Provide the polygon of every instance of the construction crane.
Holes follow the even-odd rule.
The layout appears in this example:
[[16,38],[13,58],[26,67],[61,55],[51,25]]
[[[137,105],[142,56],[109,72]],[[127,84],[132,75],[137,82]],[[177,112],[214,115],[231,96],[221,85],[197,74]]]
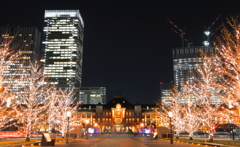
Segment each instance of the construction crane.
[[185,26],[183,29],[181,29],[169,19],[166,19],[177,29],[179,30],[177,32],[173,27],[172,30],[182,38],[182,47],[184,47],[184,42],[185,40],[188,44],[188,47],[190,47],[191,43],[192,45],[191,38],[188,40],[185,38],[184,39],[184,35],[187,33],[183,30],[185,30]]
[[[186,41],[187,42],[187,46],[190,47],[191,44],[194,44],[191,42],[192,38],[190,37],[188,41],[185,37],[184,39],[182,36],[183,35],[178,32],[173,28],[172,29],[173,31],[181,37],[182,37],[182,39]],[[184,44],[181,46],[184,47]],[[182,43],[183,43],[183,42],[182,41]]]
[[210,37],[214,35],[213,34],[220,28],[218,27],[212,34],[210,31],[211,28],[221,16],[220,13],[218,16],[208,28],[204,25],[205,30],[204,33],[207,37],[207,41],[206,39],[203,43],[205,46],[209,46],[210,45],[209,40]]

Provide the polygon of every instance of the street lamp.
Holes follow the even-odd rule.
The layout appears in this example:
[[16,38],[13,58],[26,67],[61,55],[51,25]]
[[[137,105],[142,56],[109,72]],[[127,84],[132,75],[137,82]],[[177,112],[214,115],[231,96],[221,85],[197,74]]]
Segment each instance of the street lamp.
[[95,130],[94,129],[95,133],[94,131],[95,135],[95,139],[96,137],[97,132],[98,134],[98,127],[97,129],[98,125],[97,123],[94,124]]
[[141,125],[142,133],[143,135],[144,131],[144,124],[143,123],[139,124]]
[[233,123],[231,129],[232,127],[232,139],[235,140],[234,133],[235,133],[234,130],[235,132],[234,125]]
[[68,120],[67,129],[66,140],[67,145],[68,144],[69,132],[69,119],[71,116],[71,111],[67,111],[67,116]]
[[86,134],[86,139],[88,139],[88,129],[87,131],[88,127],[87,129],[89,121],[87,118],[85,121],[85,128],[86,132],[85,130]]
[[168,113],[170,120],[170,134],[171,132],[170,140],[170,144],[173,144],[173,139],[172,126],[172,121],[173,113],[171,111],[169,112]]

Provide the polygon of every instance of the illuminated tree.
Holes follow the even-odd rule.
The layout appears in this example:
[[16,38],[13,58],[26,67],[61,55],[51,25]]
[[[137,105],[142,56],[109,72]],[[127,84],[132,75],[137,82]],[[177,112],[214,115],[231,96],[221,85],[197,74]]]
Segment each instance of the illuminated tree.
[[[19,75],[20,70],[19,70],[22,66],[18,59],[22,56],[19,52],[21,48],[17,44],[13,44],[13,42],[14,36],[9,36],[10,33],[7,31],[6,33],[1,35],[0,42],[0,111],[1,115],[0,122],[0,129],[4,129],[9,126],[5,125],[7,122],[9,125],[9,121],[17,119],[15,114],[17,113],[15,100],[16,96],[14,93],[13,89],[18,87],[17,86],[17,79],[22,78]],[[10,125],[12,125],[11,122]]]
[[153,112],[151,116],[151,122],[155,124],[157,128],[158,127],[168,127],[169,125],[169,118],[167,112],[164,108],[165,107],[160,106],[162,107],[156,108],[158,109],[153,109]]
[[195,99],[189,86],[185,84],[186,85],[182,85],[182,87],[179,91],[178,88],[175,86],[173,87],[171,95],[171,102],[168,106],[169,108],[173,113],[173,122],[174,130],[175,130],[177,134],[177,139],[178,137],[180,132],[181,132],[185,131],[189,133],[190,140],[192,140],[194,131],[196,131],[199,127],[201,122],[198,114],[201,110],[202,109],[199,109],[198,105],[195,101]]
[[[213,132],[215,127],[220,123],[224,123],[228,121],[232,122],[231,117],[232,113],[231,108],[239,108],[240,94],[240,39],[240,27],[237,17],[231,17],[227,19],[227,23],[221,29],[221,35],[217,39],[215,45],[216,52],[211,54],[200,51],[201,55],[201,58],[198,58],[196,66],[189,70],[190,76],[187,82],[182,84],[180,90],[173,89],[171,96],[171,103],[166,106],[168,110],[173,111],[173,123],[177,131],[179,124],[183,124],[180,130],[184,130],[189,132],[191,138],[193,131],[197,129],[198,127],[203,126],[208,130],[209,134],[209,140],[213,142]],[[176,121],[176,125],[174,121]]]
[[183,116],[181,121],[182,121],[185,127],[184,128],[185,131],[189,133],[190,140],[194,139],[193,138],[193,133],[199,129],[201,122],[200,113],[201,115],[201,107],[200,109],[196,103],[190,103],[192,102],[185,104],[182,112],[184,114],[182,114]]
[[68,120],[67,112],[71,112],[71,117],[69,118],[70,126],[71,128],[71,122],[76,118],[72,117],[77,115],[74,115],[77,111],[78,104],[76,103],[75,102],[76,98],[74,98],[75,93],[74,92],[74,88],[67,88],[63,89],[59,88],[58,91],[58,96],[57,111],[58,113],[57,118],[58,122],[57,124],[61,131],[63,138],[67,130]]
[[[202,62],[196,69],[198,77],[194,76],[191,77],[192,81],[189,81],[192,83],[187,84],[187,91],[191,92],[192,95],[194,100],[193,103],[197,105],[198,108],[196,112],[195,117],[196,117],[200,118],[201,122],[201,124],[207,128],[209,132],[209,141],[213,141],[213,133],[214,129],[212,129],[212,127],[217,125],[225,119],[229,117],[226,112],[229,109],[225,109],[224,101],[226,95],[225,94],[222,90],[222,84],[223,80],[222,80],[224,76],[219,71],[219,67],[223,66],[217,62],[215,56],[209,55],[208,56],[204,53],[200,51],[201,52]],[[225,110],[226,111],[222,111],[224,108]]]
[[181,102],[185,96],[186,93],[179,91],[177,86],[174,86],[170,94],[171,98],[171,102],[169,104],[165,104],[165,108],[169,111],[173,112],[172,124],[173,124],[174,131],[176,131],[176,135],[177,139],[180,133],[180,132],[185,131],[185,125],[183,111],[184,106]]
[[227,104],[231,106],[237,106],[239,105],[240,95],[240,44],[239,40],[240,34],[239,29],[240,27],[238,17],[235,17],[231,16],[233,17],[227,18],[226,24],[220,29],[221,33],[217,38],[215,45],[216,49],[217,49],[218,53],[215,58],[216,58],[217,62],[221,63],[221,65],[223,65],[218,67],[218,72],[223,75],[224,75],[223,81],[219,84],[219,88],[225,93],[225,96],[223,100],[222,98],[222,102]]
[[[198,67],[193,71],[189,71],[192,75],[186,83],[181,85],[181,88],[174,87],[171,94],[171,103],[167,106],[169,110],[173,111],[173,119],[174,129],[178,132],[182,131],[186,131],[190,134],[190,139],[192,139],[194,131],[196,131],[202,126],[207,127],[210,134],[210,140],[212,140],[212,131],[211,127],[218,124],[224,118],[222,111],[218,111],[223,108],[221,101],[223,94],[217,87],[219,80],[219,78],[215,76],[216,70],[218,68],[215,68],[217,64],[210,64],[215,61],[210,56],[206,57],[202,52],[202,60]],[[221,76],[220,77],[221,80]]]
[[21,119],[21,121],[24,125],[25,131],[27,136],[26,137],[26,141],[30,141],[30,132],[32,128],[33,127],[42,123],[44,123],[40,121],[46,111],[48,107],[47,100],[47,95],[51,94],[52,89],[49,85],[45,84],[44,85],[43,69],[41,65],[37,62],[34,63],[31,63],[29,67],[25,69],[24,77],[21,81],[19,80],[23,89],[22,88],[22,93],[19,94],[20,99],[19,97],[18,103],[20,108],[21,113],[19,114]]
[[[19,53],[20,47],[16,44],[12,44],[14,36],[9,36],[9,34],[7,31],[5,35],[4,33],[1,37],[0,48],[0,84],[0,91],[2,92],[4,89],[4,81],[8,80],[6,79],[14,77],[10,74],[12,73],[15,71],[17,70],[13,68],[15,67],[15,65],[19,63],[18,60],[20,58],[20,54]],[[9,70],[11,67],[13,72],[11,72]]]
[[47,102],[48,108],[45,114],[47,116],[46,123],[48,127],[48,132],[50,133],[53,128],[55,127],[57,119],[58,119],[58,112],[60,108],[59,109],[58,101],[59,100],[57,88],[53,88],[51,93],[48,95],[47,96]]
[[[5,91],[6,90],[7,90],[6,88],[3,90],[6,92],[2,92],[1,95],[2,100],[0,104],[0,130],[3,130],[10,127],[10,126],[14,126],[17,127],[16,120],[18,120],[17,114],[18,112],[15,101],[15,95],[9,91]],[[12,123],[13,122],[15,123]]]

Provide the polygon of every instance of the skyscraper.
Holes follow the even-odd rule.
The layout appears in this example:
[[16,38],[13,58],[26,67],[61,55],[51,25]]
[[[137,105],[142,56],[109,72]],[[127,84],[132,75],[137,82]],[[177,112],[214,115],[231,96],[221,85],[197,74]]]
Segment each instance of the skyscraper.
[[[194,80],[194,78],[198,78],[199,81],[203,81],[202,77],[197,70],[198,67],[203,65],[203,59],[200,54],[201,54],[200,50],[207,54],[207,55],[211,55],[217,53],[215,47],[207,46],[200,46],[198,47],[185,47],[173,49],[173,62],[174,80],[174,84],[177,85],[182,91],[182,85],[186,83],[192,84],[197,80]],[[211,103],[215,104],[220,102],[217,97],[213,97],[211,101]],[[181,103],[185,103],[187,102],[185,98],[182,98],[180,102]],[[195,101],[196,97],[195,98],[194,96],[189,99]],[[214,92],[216,91],[211,91]]]
[[9,77],[4,79],[4,85],[6,86],[9,84],[14,86],[9,87],[8,90],[16,94],[24,92],[22,90],[22,85],[18,85],[19,80],[15,80],[21,75],[25,75],[27,74],[22,71],[25,70],[30,70],[31,68],[29,62],[32,62],[39,59],[37,55],[39,55],[40,51],[40,44],[41,34],[36,27],[0,27],[1,45],[3,45],[8,40],[7,42],[12,42],[9,44],[9,48],[11,48],[15,50],[19,53],[19,57],[17,57],[17,60],[12,61],[12,63],[9,68],[9,69],[4,70],[3,75],[6,76],[11,76]]
[[51,84],[57,85],[59,87],[81,87],[82,67],[83,43],[83,35],[84,23],[79,11],[80,10],[45,10],[44,20],[44,24],[43,33],[44,33],[42,41],[43,47],[43,52],[44,72],[44,77],[49,78]]
[[201,58],[199,50],[201,50],[204,52],[209,54],[212,53],[216,52],[215,48],[214,47],[198,46],[196,47],[187,47],[177,48],[173,49],[173,64],[174,80],[174,84],[178,86],[179,87],[181,87],[181,83],[182,84],[186,83],[186,81],[192,82],[192,78],[194,74],[195,77],[199,77],[195,69],[200,65],[202,64],[202,58]]
[[40,44],[41,34],[36,27],[11,27],[13,28],[7,27],[0,27],[1,42],[2,42],[7,38],[11,38],[12,40],[10,46],[10,47],[14,48],[13,47],[17,50],[19,50],[19,53],[23,55],[19,60],[20,62],[20,60],[27,64],[29,59],[31,60],[31,61],[35,59],[38,60],[39,58],[35,55],[38,55],[40,52]]

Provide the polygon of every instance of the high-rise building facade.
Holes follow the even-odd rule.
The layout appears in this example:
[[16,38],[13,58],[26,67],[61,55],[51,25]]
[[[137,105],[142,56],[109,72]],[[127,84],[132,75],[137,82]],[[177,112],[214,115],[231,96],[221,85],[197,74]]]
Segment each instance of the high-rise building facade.
[[[216,49],[214,47],[208,46],[203,46],[199,47],[186,47],[173,49],[173,62],[174,80],[174,84],[179,87],[179,90],[182,90],[182,86],[186,83],[193,84],[195,80],[193,79],[197,77],[200,82],[202,79],[201,75],[198,73],[196,69],[198,66],[202,66],[203,62],[203,57],[202,59],[200,50],[209,55],[217,53]],[[180,101],[180,103],[186,103],[190,100],[195,101],[195,97],[193,96],[194,97],[182,98]],[[212,103],[214,104],[221,103],[218,99],[218,97],[212,97],[211,102]]]
[[79,11],[80,10],[45,10],[44,20],[43,37],[42,42],[43,48],[43,52],[44,72],[44,77],[50,79],[50,84],[53,84],[59,87],[81,87],[82,67],[83,43],[83,35],[84,23]]
[[202,59],[200,55],[200,50],[201,50],[206,53],[213,53],[217,51],[212,47],[199,46],[197,47],[187,47],[177,48],[173,49],[173,64],[174,80],[174,84],[178,86],[178,87],[182,87],[180,86],[188,81],[191,83],[193,79],[192,78],[193,76],[198,77],[199,77],[195,69],[200,65],[202,64]]
[[8,87],[8,90],[16,94],[21,93],[23,88],[22,85],[16,84],[20,81],[19,80],[15,80],[20,76],[25,74],[27,74],[22,71],[25,70],[31,70],[31,66],[29,63],[39,59],[40,48],[41,40],[41,34],[36,27],[0,27],[1,45],[5,44],[3,43],[12,42],[9,44],[9,48],[14,49],[19,55],[20,56],[13,60],[15,61],[9,61],[13,63],[8,67],[10,68],[3,71],[3,75],[7,77],[8,75],[9,77],[4,79],[4,83],[5,87],[8,85],[13,85],[10,87]]
[[161,97],[161,103],[165,103],[166,104],[171,103],[171,96],[170,95],[173,87],[173,83],[172,82],[168,83],[166,83],[160,82]]
[[79,101],[81,101],[81,104],[96,104],[100,103],[102,104],[106,104],[106,88],[104,87],[81,87],[78,91],[77,89],[77,93],[79,93]]
[[37,60],[39,59],[37,55],[41,54],[40,53],[41,38],[41,34],[36,27],[11,27],[13,28],[7,27],[0,27],[0,29],[1,43],[4,42],[4,39],[9,38],[13,39],[12,40],[10,46],[12,48],[19,50],[19,54],[21,54],[21,58],[18,59],[27,64],[29,59],[31,60],[29,61]]

